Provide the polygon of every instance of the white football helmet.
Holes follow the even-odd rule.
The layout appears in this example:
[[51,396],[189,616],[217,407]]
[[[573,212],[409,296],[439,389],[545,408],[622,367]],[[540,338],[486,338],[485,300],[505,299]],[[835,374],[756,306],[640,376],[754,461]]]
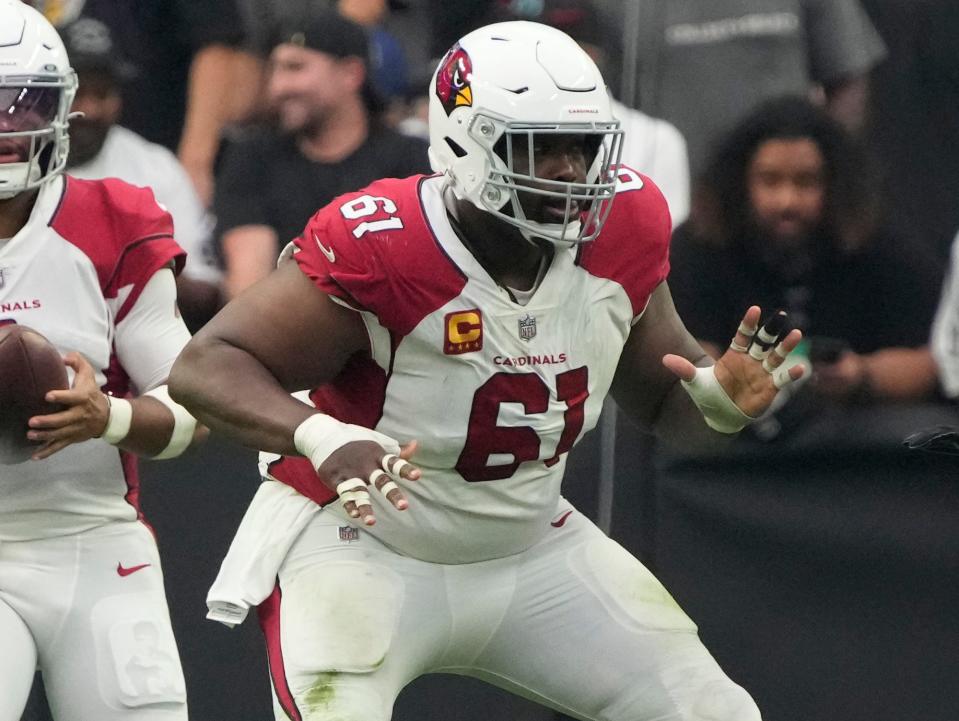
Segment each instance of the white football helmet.
[[39,12],[18,0],[0,0],[0,199],[10,198],[55,177],[65,166],[69,149],[68,117],[77,86],[76,74],[70,67],[65,48],[55,29]]
[[[453,46],[440,63],[431,82],[429,102],[430,161],[434,171],[444,173],[457,199],[464,199],[518,228],[529,241],[534,237],[561,244],[585,242],[596,238],[611,208],[616,186],[615,165],[619,164],[623,134],[613,113],[605,83],[593,61],[569,36],[549,26],[521,21],[492,24],[470,33]],[[589,159],[585,184],[535,177],[535,138],[542,134],[564,134],[586,136],[596,155]],[[565,211],[556,222],[543,222],[525,217],[520,194],[535,194],[565,203]],[[527,165],[529,172],[517,172],[513,147],[528,155],[520,165]]]

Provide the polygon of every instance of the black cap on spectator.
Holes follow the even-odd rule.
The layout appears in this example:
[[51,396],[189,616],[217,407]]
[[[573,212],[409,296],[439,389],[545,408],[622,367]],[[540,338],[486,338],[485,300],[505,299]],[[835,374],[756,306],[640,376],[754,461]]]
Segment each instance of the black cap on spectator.
[[80,74],[87,72],[101,73],[115,80],[126,79],[131,72],[131,68],[118,56],[109,27],[98,19],[81,17],[60,30],[60,34],[64,43],[71,66]]
[[369,45],[366,33],[361,26],[344,17],[333,9],[308,13],[300,22],[288,22],[281,26],[273,43],[274,47],[281,44],[293,44],[338,58],[357,57],[361,59],[366,67],[366,76],[362,90],[363,99],[370,113],[380,113],[385,107],[384,102],[378,95],[372,85]]

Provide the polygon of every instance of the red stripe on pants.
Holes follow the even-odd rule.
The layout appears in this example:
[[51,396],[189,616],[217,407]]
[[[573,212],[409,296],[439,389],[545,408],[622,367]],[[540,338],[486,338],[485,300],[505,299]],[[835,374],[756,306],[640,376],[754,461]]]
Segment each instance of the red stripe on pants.
[[278,579],[276,585],[270,596],[258,606],[258,616],[260,625],[265,637],[267,648],[269,667],[274,690],[281,706],[291,721],[302,721],[302,717],[298,709],[286,677],[281,644],[280,623],[280,610],[282,595]]

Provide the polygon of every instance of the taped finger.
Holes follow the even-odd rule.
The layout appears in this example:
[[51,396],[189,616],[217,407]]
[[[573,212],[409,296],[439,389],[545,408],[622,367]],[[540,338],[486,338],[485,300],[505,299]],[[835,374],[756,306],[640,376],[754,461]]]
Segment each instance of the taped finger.
[[394,455],[392,455],[392,459],[388,464],[384,458],[384,466],[387,472],[394,478],[400,478],[402,470],[407,466],[412,465],[404,459]]
[[747,338],[751,339],[753,335],[755,335],[758,329],[758,325],[747,324],[745,320],[740,323],[738,327],[737,332]]
[[764,348],[761,344],[754,342],[749,348],[748,355],[752,358],[758,361],[764,361],[770,352],[770,348],[768,346]]
[[772,374],[774,384],[777,389],[781,389],[794,381],[789,374],[789,368],[785,366],[779,366]]
[[746,352],[758,328],[757,326],[748,324],[744,319],[740,324],[734,337],[730,344],[730,348],[736,352]]
[[384,496],[388,496],[388,494],[395,490],[399,490],[399,487],[395,481],[390,480],[385,483],[379,489],[380,493]]
[[367,481],[368,485],[378,488],[385,481],[382,479],[389,479],[389,477],[385,471],[379,468],[372,470]]
[[348,491],[343,493],[339,496],[341,503],[345,505],[351,502],[355,503],[357,507],[364,505],[370,505],[371,501],[369,493],[365,490],[359,491]]
[[354,477],[338,483],[335,490],[338,496],[342,497],[346,492],[354,491],[365,490],[367,484],[360,478]]
[[775,371],[779,364],[774,364],[774,356],[768,356],[762,360],[762,367],[766,372],[771,374]]
[[776,342],[785,327],[787,315],[783,312],[779,311],[770,318],[767,321],[759,330],[756,337],[758,341],[766,345],[771,345]]
[[400,458],[396,454],[388,453],[381,458],[381,466],[385,472],[392,473],[391,468],[393,463]]

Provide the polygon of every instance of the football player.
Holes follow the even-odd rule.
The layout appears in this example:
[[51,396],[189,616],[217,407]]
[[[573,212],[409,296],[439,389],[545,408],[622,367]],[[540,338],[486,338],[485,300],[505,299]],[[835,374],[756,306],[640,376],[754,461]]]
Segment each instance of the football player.
[[54,719],[174,721],[187,719],[183,678],[170,625],[156,542],[139,511],[135,454],[163,458],[179,455],[193,442],[197,426],[192,416],[169,398],[165,383],[174,359],[190,337],[176,310],[175,279],[185,256],[174,240],[171,218],[155,201],[151,191],[115,180],[81,181],[62,174],[69,148],[68,118],[77,83],[60,38],[43,16],[18,0],[0,1],[0,322],[24,324],[42,333],[64,355],[72,387],[48,393],[47,400],[62,406],[58,412],[30,419],[27,435],[37,446],[30,460],[5,454],[0,473],[0,721],[18,721],[39,665]]
[[[202,420],[249,446],[275,453],[265,476],[300,491],[253,504],[224,566],[223,601],[232,601],[239,621],[247,604],[257,603],[268,643],[277,719],[386,721],[398,692],[418,674],[442,671],[473,675],[584,720],[699,719],[754,721],[760,715],[748,693],[728,679],[699,640],[696,627],[648,570],[560,497],[567,452],[596,423],[608,392],[633,419],[669,439],[710,442],[736,432],[769,407],[779,388],[803,374],[781,364],[801,336],[796,330],[779,339],[782,315],[760,328],[760,308],[749,308],[728,352],[714,365],[676,317],[667,284],[670,219],[664,198],[649,177],[617,164],[621,135],[602,77],[586,54],[566,34],[539,24],[516,22],[487,26],[462,38],[441,61],[430,86],[430,153],[436,176],[383,180],[338,199],[315,214],[273,274],[229,305],[190,342],[171,372],[171,393]],[[271,578],[263,545],[284,549]],[[288,393],[313,388],[308,406]],[[321,510],[299,513],[303,495]],[[268,577],[272,593],[256,593]]]

